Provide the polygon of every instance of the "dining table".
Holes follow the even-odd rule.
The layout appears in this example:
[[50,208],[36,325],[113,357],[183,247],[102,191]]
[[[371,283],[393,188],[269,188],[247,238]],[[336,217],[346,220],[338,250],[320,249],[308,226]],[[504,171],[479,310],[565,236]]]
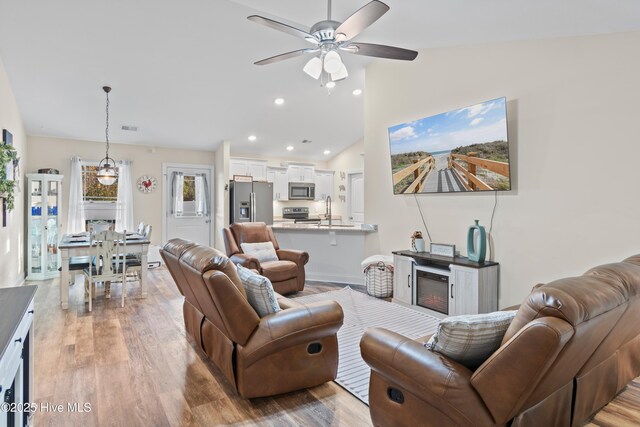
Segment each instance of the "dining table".
[[[95,256],[96,252],[96,247],[90,244],[90,237],[89,233],[79,233],[77,234],[64,234],[58,246],[61,256],[60,298],[60,302],[63,309],[68,309],[69,293],[69,266],[70,258],[75,257],[86,257]],[[147,238],[142,235],[135,233],[126,233],[126,250],[127,254],[134,254],[140,256],[141,265],[140,280],[142,297],[146,299],[147,293],[147,283],[148,253],[150,242]]]

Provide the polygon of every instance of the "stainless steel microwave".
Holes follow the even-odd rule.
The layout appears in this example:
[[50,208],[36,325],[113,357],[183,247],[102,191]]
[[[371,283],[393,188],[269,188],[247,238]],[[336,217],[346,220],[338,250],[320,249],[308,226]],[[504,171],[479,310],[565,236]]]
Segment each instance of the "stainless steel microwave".
[[315,183],[301,183],[291,182],[288,184],[289,192],[289,200],[315,200]]

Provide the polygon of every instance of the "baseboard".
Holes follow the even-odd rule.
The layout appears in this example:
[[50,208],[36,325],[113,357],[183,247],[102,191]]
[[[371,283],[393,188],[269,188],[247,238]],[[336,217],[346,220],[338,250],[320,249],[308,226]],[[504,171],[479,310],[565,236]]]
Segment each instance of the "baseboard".
[[342,275],[320,274],[315,274],[306,272],[306,279],[310,281],[327,282],[344,284],[363,285],[363,276],[346,276]]
[[25,283],[26,278],[26,274],[27,273],[23,272],[17,277],[16,281],[13,286],[16,287],[23,286]]

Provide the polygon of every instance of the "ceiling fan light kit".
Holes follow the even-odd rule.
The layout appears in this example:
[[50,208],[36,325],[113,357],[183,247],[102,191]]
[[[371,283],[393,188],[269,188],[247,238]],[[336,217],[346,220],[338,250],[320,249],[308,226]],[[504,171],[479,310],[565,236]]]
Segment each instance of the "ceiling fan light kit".
[[324,70],[328,73],[332,74],[338,72],[343,65],[340,55],[334,50],[331,50],[325,55],[324,60]]
[[334,81],[339,81],[344,79],[348,77],[348,72],[345,65],[343,63],[342,66],[336,72],[332,73],[331,74],[331,79]]
[[249,20],[303,39],[313,44],[314,48],[306,48],[281,54],[254,63],[258,65],[265,65],[310,53],[320,53],[305,64],[303,71],[311,77],[317,80],[322,76],[323,70],[330,76],[330,80],[323,85],[330,88],[329,84],[344,79],[349,76],[338,50],[353,54],[399,60],[413,60],[419,54],[415,51],[390,46],[355,42],[351,40],[376,21],[389,10],[389,6],[378,0],[371,1],[351,15],[343,22],[331,20],[331,11],[332,1],[328,0],[327,7],[327,19],[316,23],[308,31],[264,17],[257,15],[247,16]]
[[303,69],[304,72],[311,77],[317,80],[321,74],[323,69],[323,65],[322,60],[318,57],[312,57],[306,64]]

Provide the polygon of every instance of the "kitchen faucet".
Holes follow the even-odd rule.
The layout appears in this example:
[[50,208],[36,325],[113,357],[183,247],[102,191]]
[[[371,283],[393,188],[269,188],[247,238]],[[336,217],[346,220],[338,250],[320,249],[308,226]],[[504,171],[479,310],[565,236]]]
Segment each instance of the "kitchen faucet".
[[328,217],[329,226],[332,226],[332,204],[331,197],[329,196],[327,196],[326,201],[326,207],[325,216]]

